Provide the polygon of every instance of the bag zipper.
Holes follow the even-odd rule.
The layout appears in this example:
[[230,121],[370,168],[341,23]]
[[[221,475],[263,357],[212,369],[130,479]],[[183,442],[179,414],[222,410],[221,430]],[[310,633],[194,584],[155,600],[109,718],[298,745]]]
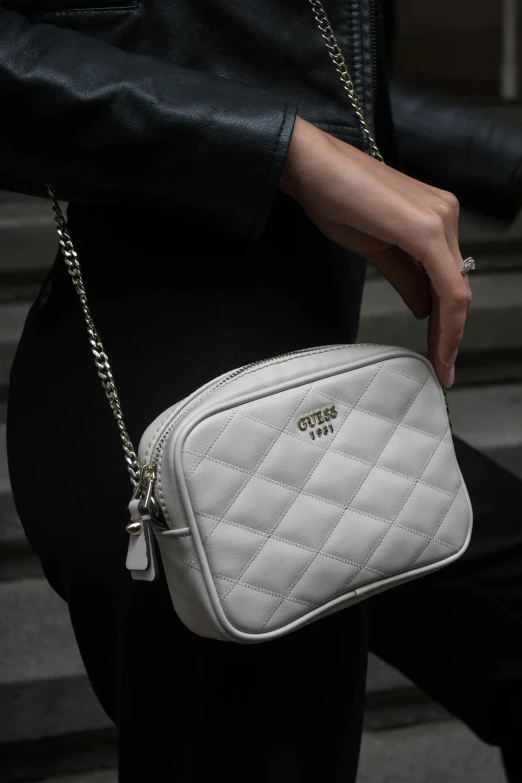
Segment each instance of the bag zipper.
[[[303,349],[274,356],[264,360],[260,360],[240,367],[215,383],[165,419],[161,426],[162,431],[152,449],[152,454],[150,462],[142,466],[140,472],[140,480],[131,498],[141,498],[144,511],[153,516],[156,522],[161,522],[160,511],[154,492],[157,474],[157,466],[161,455],[161,451],[173,427],[198,403],[224,385],[231,382],[248,370],[265,365],[269,365],[277,360],[292,357],[307,355],[323,351],[324,347]],[[371,343],[357,343],[339,346],[344,348],[369,347],[376,345]]]

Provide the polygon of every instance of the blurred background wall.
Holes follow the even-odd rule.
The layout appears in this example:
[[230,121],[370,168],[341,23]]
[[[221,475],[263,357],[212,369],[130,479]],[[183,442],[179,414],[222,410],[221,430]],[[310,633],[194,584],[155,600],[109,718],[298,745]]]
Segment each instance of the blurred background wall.
[[[10,494],[5,455],[5,417],[9,369],[28,307],[55,255],[57,245],[49,203],[0,192],[0,781],[52,780],[64,773],[61,783],[115,783],[114,733],[90,691],[64,606],[46,584],[17,519]],[[472,277],[474,300],[457,367],[457,383],[450,400],[455,431],[522,476],[522,218],[510,194],[509,213],[492,216],[484,204],[462,206],[461,241],[464,256],[473,254],[479,267]],[[510,145],[522,155],[522,114],[519,85],[509,101],[502,99],[502,53],[506,44],[503,10],[513,14],[514,3],[486,0],[398,0],[394,54],[396,78],[422,96],[427,89],[477,110],[471,128],[483,128],[487,118],[506,125]],[[366,725],[360,776],[361,783],[379,783],[448,780],[458,783],[500,783],[502,776],[496,752],[485,747],[400,675],[372,657],[370,664]],[[386,282],[371,274],[366,285],[360,341],[396,343],[423,350],[426,326],[415,321]],[[515,30],[508,29],[508,42],[521,57],[522,16],[519,12]],[[416,165],[431,173],[422,149]],[[437,143],[447,145],[447,161],[455,138],[438,139]],[[409,144],[403,150],[407,164],[412,165]],[[495,168],[494,150],[488,156]]]
[[[502,0],[438,0],[438,2],[413,0],[398,0],[396,34],[396,65],[398,75],[412,83],[452,93],[471,95],[494,96],[498,95],[504,15],[506,11]],[[522,36],[522,15],[516,22],[518,36]]]

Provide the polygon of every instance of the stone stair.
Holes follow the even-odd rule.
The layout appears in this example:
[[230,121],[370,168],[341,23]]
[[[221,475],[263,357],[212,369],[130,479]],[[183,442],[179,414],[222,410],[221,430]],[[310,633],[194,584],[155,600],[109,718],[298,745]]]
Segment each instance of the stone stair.
[[[499,783],[504,779],[499,752],[481,742],[464,727],[455,722],[444,721],[420,726],[389,730],[382,732],[366,731],[363,736],[357,783],[449,783]],[[116,767],[105,764],[105,768],[65,775],[56,775],[56,770],[49,778],[44,770],[45,783],[117,783]]]
[[[18,522],[10,492],[5,453],[5,406],[9,368],[30,302],[57,249],[49,203],[0,193],[0,783],[52,777],[54,783],[114,783],[114,730],[90,690],[72,632],[65,605],[48,586]],[[470,217],[464,217],[462,243],[476,258],[480,268],[473,277],[474,299],[466,335],[459,357],[456,388],[449,395],[455,432],[522,476],[522,220],[508,230]],[[361,781],[408,781],[421,779],[413,777],[379,777],[371,772],[374,756],[384,754],[394,768],[391,747],[416,747],[430,736],[442,746],[462,733],[438,705],[432,703],[404,677],[373,657],[369,669],[365,743],[363,747]],[[371,276],[365,292],[360,341],[396,343],[423,350],[426,324],[416,322],[385,281]],[[477,748],[462,729],[464,748]],[[418,737],[412,724],[425,724]],[[404,732],[391,742],[391,729]],[[492,768],[499,762],[488,755]],[[444,777],[460,782],[465,777]],[[497,774],[487,780],[502,780]],[[430,780],[443,780],[435,775]]]

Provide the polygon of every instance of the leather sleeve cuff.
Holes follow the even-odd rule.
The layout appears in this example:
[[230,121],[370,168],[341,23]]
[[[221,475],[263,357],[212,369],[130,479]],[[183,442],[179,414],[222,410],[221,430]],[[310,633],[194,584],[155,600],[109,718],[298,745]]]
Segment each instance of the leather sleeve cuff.
[[195,154],[188,180],[190,202],[216,218],[220,228],[253,239],[258,238],[265,226],[277,191],[293,130],[297,111],[297,103],[246,84],[243,91],[236,82],[230,93],[231,106],[220,104],[213,112],[207,129]]
[[273,204],[292,132],[297,107],[277,92],[205,72],[180,67],[143,54],[131,54],[95,38],[45,23],[31,24],[19,14],[0,10],[0,79],[3,112],[0,133],[0,186],[7,187],[22,182],[21,191],[46,196],[44,183],[52,184],[60,200],[123,204],[164,210],[204,225],[255,239],[261,233]]

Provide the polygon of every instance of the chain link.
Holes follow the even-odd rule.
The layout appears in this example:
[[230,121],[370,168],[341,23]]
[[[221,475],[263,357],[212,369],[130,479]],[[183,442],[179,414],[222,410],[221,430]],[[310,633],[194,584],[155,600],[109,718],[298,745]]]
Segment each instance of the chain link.
[[91,350],[94,357],[96,367],[115,419],[117,423],[131,482],[134,487],[139,486],[140,468],[137,456],[125,426],[120,401],[113,376],[109,360],[95,326],[88,303],[80,265],[77,254],[67,229],[66,222],[53,188],[48,185],[46,187],[52,202],[52,207],[62,253],[74,286],[79,297],[86,326]]
[[357,97],[356,90],[346,64],[345,59],[321,0],[309,0],[313,12],[323,39],[324,39],[330,58],[334,65],[355,112],[360,122],[363,131],[368,140],[372,156],[379,161],[385,163],[380,151],[368,125],[362,108]]

